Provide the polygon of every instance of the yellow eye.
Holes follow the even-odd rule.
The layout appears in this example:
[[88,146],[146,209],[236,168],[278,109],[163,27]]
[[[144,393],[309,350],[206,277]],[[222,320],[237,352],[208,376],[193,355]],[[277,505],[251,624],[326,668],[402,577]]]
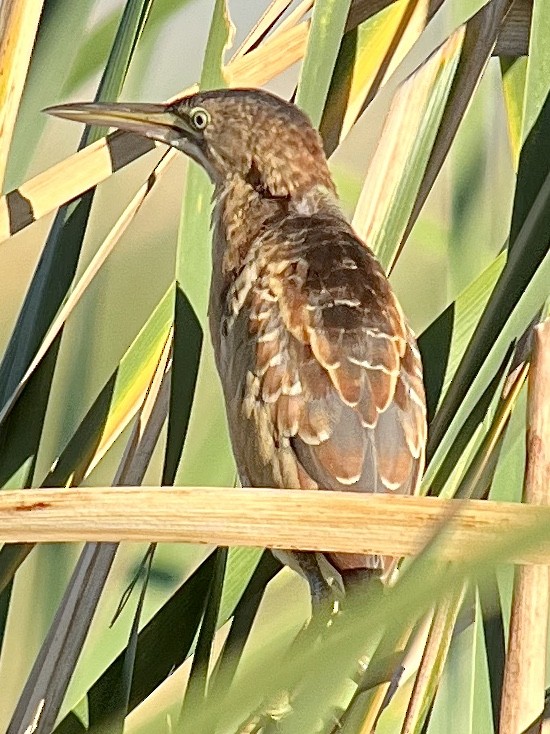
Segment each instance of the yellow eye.
[[194,127],[198,130],[203,130],[209,124],[210,120],[210,115],[205,109],[197,107],[191,111],[190,115],[191,121]]

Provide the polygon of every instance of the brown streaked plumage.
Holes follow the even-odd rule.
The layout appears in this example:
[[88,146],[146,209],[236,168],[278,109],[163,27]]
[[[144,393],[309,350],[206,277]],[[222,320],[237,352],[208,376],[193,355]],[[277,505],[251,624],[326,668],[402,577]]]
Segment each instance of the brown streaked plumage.
[[[420,356],[412,332],[375,256],[353,231],[341,211],[318,133],[298,107],[260,90],[220,90],[192,95],[170,105],[68,105],[49,110],[61,116],[92,123],[108,124],[166,142],[188,154],[206,170],[215,185],[213,220],[213,264],[209,316],[216,361],[224,391],[232,443],[243,485],[374,492],[415,493],[423,470],[426,435],[425,403]],[[329,561],[343,574],[358,569],[372,569],[383,576],[390,566],[386,558],[332,554]]]

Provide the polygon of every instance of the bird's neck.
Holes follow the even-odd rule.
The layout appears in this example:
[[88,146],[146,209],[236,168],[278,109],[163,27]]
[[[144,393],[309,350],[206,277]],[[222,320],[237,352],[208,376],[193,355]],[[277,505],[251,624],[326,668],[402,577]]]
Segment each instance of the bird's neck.
[[291,196],[279,197],[269,195],[269,192],[259,191],[240,177],[235,177],[216,188],[212,221],[213,231],[213,266],[220,269],[222,277],[229,278],[239,272],[251,246],[255,243],[259,235],[271,224],[275,226],[280,220],[289,216],[311,216],[323,212],[338,216],[342,216],[338,202],[333,192],[322,185],[310,187]]

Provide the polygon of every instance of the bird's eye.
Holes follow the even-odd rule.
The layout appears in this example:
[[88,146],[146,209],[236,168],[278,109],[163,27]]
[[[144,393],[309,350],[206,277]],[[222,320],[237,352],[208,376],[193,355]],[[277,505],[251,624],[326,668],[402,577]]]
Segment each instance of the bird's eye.
[[193,126],[198,130],[203,130],[209,124],[210,120],[210,115],[205,109],[201,108],[196,108],[191,111],[190,116]]

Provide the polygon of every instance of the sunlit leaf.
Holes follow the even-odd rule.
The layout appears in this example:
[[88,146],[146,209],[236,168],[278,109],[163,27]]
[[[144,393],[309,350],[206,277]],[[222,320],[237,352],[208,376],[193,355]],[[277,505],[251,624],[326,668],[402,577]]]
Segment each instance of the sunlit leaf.
[[421,34],[428,20],[429,3],[425,0],[398,0],[346,33],[342,40],[320,126],[326,150],[330,154],[346,136],[361,113],[384,84]]
[[464,31],[463,27],[458,30],[404,82],[393,99],[377,149],[371,162],[353,220],[354,227],[358,233],[374,251],[387,271],[391,268],[403,233],[415,200],[446,103],[458,62]]
[[296,96],[296,104],[302,108],[309,116],[314,126],[319,126],[343,33],[350,5],[351,0],[316,0],[314,5],[310,32],[299,81]]
[[43,3],[32,0],[18,0],[8,4],[0,22],[0,129],[2,133],[0,137],[0,184],[3,182],[11,139],[33,46]]

